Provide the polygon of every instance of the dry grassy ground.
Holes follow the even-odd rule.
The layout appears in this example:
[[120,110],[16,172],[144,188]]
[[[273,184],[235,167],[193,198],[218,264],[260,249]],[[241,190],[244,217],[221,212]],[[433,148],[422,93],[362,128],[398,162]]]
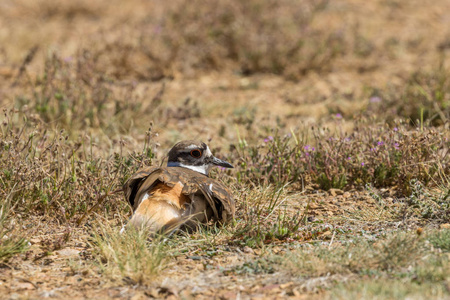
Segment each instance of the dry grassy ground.
[[[203,0],[103,1],[4,0],[0,2],[0,105],[2,109],[0,140],[0,296],[10,299],[70,298],[268,299],[450,299],[450,122],[450,1],[345,0],[271,1]],[[148,239],[146,232],[117,233],[130,215],[130,209],[120,193],[113,193],[142,165],[163,163],[168,149],[180,139],[199,139],[208,142],[216,155],[234,163],[235,170],[216,170],[212,176],[231,186],[238,206],[235,222],[221,226],[207,226],[194,233]]]

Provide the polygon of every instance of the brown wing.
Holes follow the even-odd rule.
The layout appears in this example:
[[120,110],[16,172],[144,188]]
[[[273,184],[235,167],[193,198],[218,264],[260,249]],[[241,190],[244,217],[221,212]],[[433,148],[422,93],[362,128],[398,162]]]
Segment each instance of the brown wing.
[[221,183],[216,181],[216,182],[212,187],[212,192],[215,198],[215,199],[219,200],[222,206],[221,213],[220,217],[221,215],[223,221],[234,219],[235,213],[235,202],[231,192],[228,188]]
[[219,221],[226,221],[234,218],[235,210],[235,203],[231,193],[228,188],[218,181],[212,179],[205,176],[207,180],[200,178],[196,183],[197,191],[200,191],[204,196],[208,202],[213,211],[215,219]]
[[159,167],[146,167],[139,170],[130,178],[128,180],[124,185],[123,188],[124,194],[126,198],[129,202],[133,208],[134,211],[137,207],[138,207],[139,203],[135,203],[135,199],[139,199],[140,198],[136,198],[136,196],[142,185],[151,174],[159,169]]
[[178,182],[182,182],[183,186],[182,193],[185,195],[202,194],[207,200],[214,213],[215,220],[219,220],[226,221],[234,217],[235,211],[235,203],[231,193],[223,184],[200,173],[185,168],[175,167],[166,168],[164,167],[147,167],[140,170],[129,179],[125,184],[123,189],[126,197],[135,210],[139,205],[136,200],[143,198],[141,196],[153,187],[160,182],[172,187]]

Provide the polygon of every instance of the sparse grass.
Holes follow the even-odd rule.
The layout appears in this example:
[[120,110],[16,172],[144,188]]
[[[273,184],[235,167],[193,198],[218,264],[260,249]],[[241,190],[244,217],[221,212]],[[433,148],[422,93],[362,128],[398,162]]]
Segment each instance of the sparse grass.
[[[327,244],[313,246],[305,245],[297,250],[292,251],[285,258],[285,267],[297,274],[304,276],[327,276],[335,274],[350,276],[351,280],[345,284],[340,284],[332,289],[331,298],[337,298],[348,297],[352,299],[360,298],[369,299],[375,297],[400,299],[408,295],[419,295],[428,294],[438,298],[449,294],[445,287],[448,283],[450,271],[450,264],[448,256],[430,245],[427,238],[418,236],[414,233],[395,232],[371,241],[363,238],[356,238],[350,241],[340,241],[330,248]],[[431,232],[430,239],[441,236],[441,232]],[[394,289],[401,285],[409,288]],[[420,287],[424,289],[424,293],[419,293]],[[354,273],[358,277],[351,277]]]
[[[449,208],[450,204],[449,191],[447,184],[448,180],[445,176],[441,181],[442,183],[432,188],[427,187],[418,181],[412,180],[408,188],[411,191],[409,196],[397,200],[397,205],[392,205],[392,203],[387,203],[379,193],[370,185],[366,185],[366,188],[369,194],[375,201],[379,209],[375,219],[388,219],[392,220],[396,219],[405,221],[406,220],[414,218],[424,221],[431,221],[438,223],[447,223],[450,219],[450,212]],[[364,212],[359,213],[364,214]]]
[[[405,213],[413,214],[424,219],[430,219],[445,223],[450,221],[450,201],[449,186],[441,185],[436,189],[429,189],[425,188],[418,182],[413,181],[411,185],[411,194],[407,201],[408,209]],[[448,182],[448,178],[444,181]]]
[[427,238],[433,246],[440,249],[445,252],[450,252],[450,229],[445,229],[429,234]]
[[28,242],[26,238],[20,233],[15,229],[13,224],[6,224],[12,221],[8,219],[9,209],[7,202],[0,204],[0,263],[4,262],[15,255],[22,253],[26,251],[28,247]]
[[279,240],[292,239],[299,239],[303,236],[299,232],[299,228],[305,221],[305,214],[300,212],[293,215],[291,211],[286,211],[287,204],[285,202],[287,201],[286,186],[278,188],[270,187],[261,187],[258,189],[246,189],[241,192],[241,212],[239,215],[240,219],[236,226],[233,235],[234,244],[235,243],[252,247],[260,247],[264,245]]
[[310,247],[305,246],[298,250],[288,255],[287,266],[294,272],[298,274],[307,274],[310,276],[322,276],[328,274],[349,274],[353,273],[360,274],[376,275],[382,272],[392,272],[401,270],[415,264],[423,254],[423,245],[417,236],[404,233],[399,233],[372,241],[357,237],[352,241],[339,243],[331,249],[326,245]]
[[99,268],[102,273],[113,278],[119,278],[130,284],[138,284],[143,285],[151,283],[166,266],[168,261],[165,253],[165,237],[155,237],[150,239],[148,230],[137,230],[130,228],[120,234],[120,228],[113,228],[108,224],[98,224],[98,231],[94,233],[92,243],[94,262]]
[[388,122],[394,122],[393,117],[399,116],[407,119],[412,124],[423,127],[426,123],[435,126],[440,126],[446,123],[450,120],[450,70],[446,67],[442,58],[439,66],[431,71],[418,70],[412,74],[405,85],[398,89],[390,90],[390,89],[379,91],[380,95],[375,94],[371,97],[371,101],[368,108],[371,113],[383,114],[388,110],[387,118]]
[[431,283],[419,284],[415,282],[406,282],[401,279],[371,279],[349,284],[339,284],[338,287],[332,289],[329,299],[388,299],[444,299],[449,296],[445,284],[439,284]]
[[[81,216],[86,214],[100,201],[108,200],[100,206],[106,214],[127,209],[124,202],[110,200],[118,196],[111,194],[141,165],[150,163],[154,155],[152,145],[145,145],[141,153],[134,152],[129,155],[124,156],[119,153],[106,157],[99,156],[94,152],[95,145],[90,137],[80,137],[74,141],[69,139],[68,134],[63,130],[48,130],[41,122],[28,122],[25,116],[13,110],[5,109],[0,144],[0,192],[3,198],[8,200],[15,213],[49,215],[63,223],[71,223]],[[24,117],[25,122],[20,122],[20,117]]]
[[93,72],[92,67],[94,62],[90,56],[86,54],[78,56],[76,61],[66,61],[55,53],[45,59],[45,70],[32,81],[28,83],[32,89],[32,93],[23,95],[17,97],[15,103],[16,108],[24,112],[30,111],[43,122],[57,123],[61,127],[71,131],[89,128],[101,128],[111,136],[118,133],[127,133],[132,124],[130,122],[133,116],[142,111],[142,99],[137,98],[132,84],[125,85],[115,93],[108,79],[104,74]]
[[241,265],[235,267],[228,271],[226,272],[233,274],[240,275],[245,274],[243,275],[265,274],[273,274],[275,271],[275,266],[274,262],[264,258],[260,258],[255,260],[249,261]]

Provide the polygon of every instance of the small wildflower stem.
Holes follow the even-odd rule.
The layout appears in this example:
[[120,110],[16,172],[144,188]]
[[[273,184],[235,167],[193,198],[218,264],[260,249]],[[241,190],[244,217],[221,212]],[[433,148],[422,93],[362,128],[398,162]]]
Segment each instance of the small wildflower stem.
[[334,240],[336,232],[336,230],[333,230],[333,234],[329,245],[328,248],[328,250],[330,250]]
[[36,45],[29,50],[25,58],[20,67],[17,75],[15,79],[11,85],[11,87],[15,87],[19,82],[20,78],[22,77],[26,70],[27,65],[29,65],[32,61],[34,58],[40,46]]
[[76,223],[78,227],[79,226],[80,226],[84,219],[102,204],[108,196],[115,194],[122,191],[122,188],[116,190],[112,192],[110,192],[110,191],[116,180],[121,168],[124,167],[122,163],[117,170],[117,171],[113,179],[107,189],[104,195],[99,197],[96,204],[88,211],[79,218]]
[[296,145],[298,146],[299,144],[299,142],[296,136],[296,134],[292,128],[290,128],[291,134],[294,139]]
[[89,215],[96,209],[105,201],[107,197],[122,191],[122,189],[118,189],[112,192],[107,191],[104,195],[100,196],[95,205],[79,218],[76,223],[78,227],[79,226],[80,226],[84,219]]

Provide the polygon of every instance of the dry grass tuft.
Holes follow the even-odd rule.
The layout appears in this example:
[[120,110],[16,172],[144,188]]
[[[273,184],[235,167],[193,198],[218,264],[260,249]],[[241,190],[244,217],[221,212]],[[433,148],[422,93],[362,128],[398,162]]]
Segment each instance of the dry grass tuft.
[[94,232],[92,243],[94,263],[98,266],[102,273],[112,278],[119,278],[130,284],[146,285],[154,281],[158,274],[167,266],[168,260],[165,253],[165,237],[159,237],[149,238],[149,232],[145,230],[137,230],[129,228],[121,234],[120,228],[110,226],[110,224],[102,224],[98,223],[98,231]]
[[28,242],[24,235],[17,230],[14,223],[8,216],[10,208],[9,209],[8,204],[9,203],[5,202],[0,204],[0,263],[6,262],[10,258],[18,254],[25,252],[28,248]]

